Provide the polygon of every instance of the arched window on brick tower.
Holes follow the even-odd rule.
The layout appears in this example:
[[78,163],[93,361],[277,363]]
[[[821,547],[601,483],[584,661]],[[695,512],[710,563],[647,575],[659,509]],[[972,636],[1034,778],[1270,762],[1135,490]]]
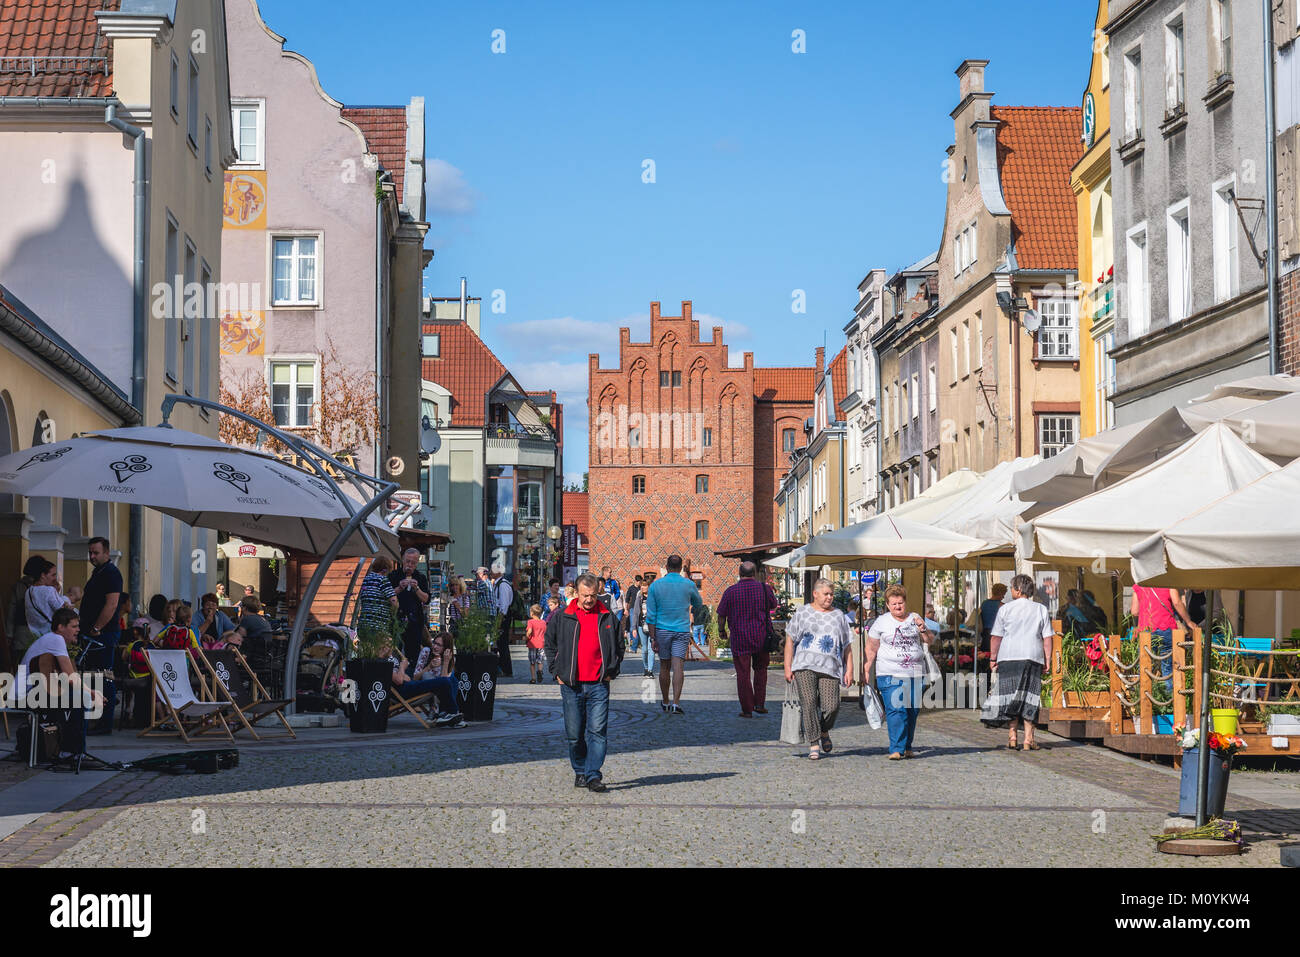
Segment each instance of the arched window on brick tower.
[[634,416],[635,412],[644,412],[647,404],[647,380],[648,366],[644,358],[637,358],[631,364],[628,375],[628,404],[629,412],[628,421],[625,425],[629,433],[635,428],[638,430],[638,442],[636,448],[631,447],[628,434],[622,437],[622,441],[627,448],[628,453],[627,464],[640,464],[645,462],[646,431],[639,416]]
[[714,437],[719,462],[734,461],[737,457],[737,423],[736,418],[739,399],[739,391],[734,383],[728,383],[721,391],[719,399],[719,434]]

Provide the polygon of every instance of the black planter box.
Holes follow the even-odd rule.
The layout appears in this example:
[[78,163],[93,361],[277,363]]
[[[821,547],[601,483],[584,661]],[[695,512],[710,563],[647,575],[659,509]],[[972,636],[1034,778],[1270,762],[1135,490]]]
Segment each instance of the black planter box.
[[460,709],[465,719],[471,721],[490,721],[493,715],[498,668],[498,656],[494,653],[468,653],[456,655],[456,676]]
[[384,733],[387,728],[393,667],[389,659],[354,659],[346,662],[346,676],[357,683],[358,693],[356,704],[348,706],[350,729],[353,733]]

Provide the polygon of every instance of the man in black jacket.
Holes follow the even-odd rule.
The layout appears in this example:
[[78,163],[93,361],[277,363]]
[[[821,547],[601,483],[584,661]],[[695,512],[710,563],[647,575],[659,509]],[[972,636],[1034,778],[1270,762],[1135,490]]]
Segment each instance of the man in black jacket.
[[545,633],[545,650],[549,669],[561,686],[565,729],[571,765],[575,774],[574,786],[600,793],[608,791],[602,780],[602,768],[607,749],[606,735],[610,681],[618,676],[623,654],[620,624],[617,618],[598,598],[598,578],[588,573],[579,577],[576,583],[577,597],[568,607],[552,615]]

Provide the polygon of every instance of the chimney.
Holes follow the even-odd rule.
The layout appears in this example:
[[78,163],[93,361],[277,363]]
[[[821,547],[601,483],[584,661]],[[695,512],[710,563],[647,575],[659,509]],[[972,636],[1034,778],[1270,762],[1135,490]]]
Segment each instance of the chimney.
[[959,79],[960,99],[964,101],[971,93],[984,93],[984,74],[989,60],[967,59],[955,71]]
[[466,277],[461,277],[460,284],[461,289],[460,294],[459,321],[465,324],[468,320],[467,309],[468,302],[467,287],[467,281]]
[[817,347],[815,354],[815,370],[814,383],[815,387],[821,383],[824,377],[825,369],[825,347]]

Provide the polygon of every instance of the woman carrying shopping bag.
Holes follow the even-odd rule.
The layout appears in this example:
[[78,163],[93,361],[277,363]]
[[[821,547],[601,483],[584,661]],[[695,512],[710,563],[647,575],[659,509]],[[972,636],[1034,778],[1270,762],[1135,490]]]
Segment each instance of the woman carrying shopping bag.
[[833,582],[820,578],[813,586],[812,603],[799,609],[787,625],[784,650],[784,670],[786,681],[795,685],[799,695],[805,741],[809,747],[809,759],[816,760],[833,749],[829,733],[838,717],[841,684],[848,687],[852,680],[852,634],[845,617],[833,604]]
[[913,757],[912,744],[927,672],[927,646],[936,638],[919,615],[907,612],[905,588],[892,584],[885,593],[887,611],[874,621],[865,641],[863,681],[867,680],[874,662],[876,669],[876,683],[882,699],[890,740],[890,761]]

